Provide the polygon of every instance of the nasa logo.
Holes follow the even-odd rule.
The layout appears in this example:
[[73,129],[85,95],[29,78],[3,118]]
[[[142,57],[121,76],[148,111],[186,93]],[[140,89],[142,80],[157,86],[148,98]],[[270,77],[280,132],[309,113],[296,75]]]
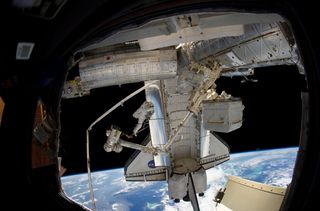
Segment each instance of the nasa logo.
[[155,168],[155,165],[154,160],[150,160],[148,163],[148,167],[151,168]]

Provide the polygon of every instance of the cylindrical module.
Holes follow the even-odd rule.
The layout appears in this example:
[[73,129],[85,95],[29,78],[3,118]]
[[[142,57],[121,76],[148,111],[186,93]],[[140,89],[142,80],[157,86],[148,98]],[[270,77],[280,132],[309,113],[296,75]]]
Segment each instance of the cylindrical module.
[[84,86],[86,90],[115,85],[132,83],[150,80],[157,80],[175,77],[177,73],[177,57],[175,49],[170,49],[166,50],[160,50],[125,53],[119,54],[109,53],[98,57],[86,58],[79,63],[79,72],[82,86]]
[[[157,147],[161,149],[163,149],[164,146],[167,142],[167,138],[166,131],[165,127],[164,114],[162,106],[162,101],[159,87],[156,85],[150,85],[146,90],[146,99],[147,101],[152,103],[154,107],[154,112],[151,117],[149,121],[149,125],[151,137],[151,139],[153,147]],[[156,166],[170,166],[170,161],[168,153],[158,153],[158,154],[154,156],[155,167]]]

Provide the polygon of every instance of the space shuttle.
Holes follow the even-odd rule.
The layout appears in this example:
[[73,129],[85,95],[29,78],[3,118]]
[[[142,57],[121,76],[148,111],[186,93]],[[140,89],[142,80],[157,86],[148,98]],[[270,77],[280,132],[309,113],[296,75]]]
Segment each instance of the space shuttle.
[[[200,111],[196,102],[190,101],[203,90],[204,85],[200,84],[195,92],[190,92],[194,87],[184,88],[176,90],[177,77],[170,79],[166,79],[161,82],[156,81],[145,89],[146,96],[146,100],[133,115],[138,119],[138,122],[133,132],[135,136],[145,121],[149,123],[150,135],[146,139],[146,145],[139,146],[130,142],[121,139],[122,133],[119,129],[113,128],[107,131],[107,141],[103,148],[108,152],[114,151],[120,152],[122,147],[127,147],[140,150],[132,156],[127,163],[124,170],[126,181],[168,181],[169,197],[178,203],[181,199],[187,201],[191,201],[195,210],[199,210],[196,195],[203,196],[204,192],[207,188],[206,170],[222,163],[229,159],[229,149],[226,143],[218,136],[210,131],[219,131],[228,132],[236,129],[241,126],[243,105],[239,99],[231,99],[230,95],[222,96],[216,94],[219,99],[203,101],[202,115],[200,115]],[[207,98],[211,94],[205,91],[203,97]]]
[[[124,174],[127,181],[167,181],[169,197],[177,203],[181,200],[190,201],[194,210],[199,210],[198,197],[202,197],[207,187],[206,170],[229,160],[229,147],[215,132],[229,133],[241,127],[243,120],[243,111],[245,106],[239,98],[233,97],[231,93],[222,92],[218,93],[215,81],[220,77],[243,77],[245,81],[254,81],[246,76],[254,75],[254,68],[259,67],[284,64],[301,66],[296,47],[292,41],[292,36],[286,28],[285,20],[281,16],[274,14],[255,14],[237,13],[215,14],[209,12],[174,16],[151,21],[139,27],[122,31],[106,38],[98,43],[93,43],[82,50],[82,57],[79,63],[79,77],[66,82],[64,86],[63,97],[70,98],[79,97],[90,94],[90,89],[129,83],[144,82],[144,86],[132,93],[107,111],[89,126],[87,130],[87,146],[89,146],[89,133],[92,127],[117,108],[139,93],[145,92],[145,101],[132,115],[138,120],[131,134],[127,134],[115,125],[106,129],[106,141],[103,147],[106,152],[115,152],[120,153],[124,147],[137,150],[125,165]],[[134,143],[135,137],[148,126],[150,133],[142,144]],[[94,203],[93,191],[91,191],[91,198]],[[87,168],[90,176],[90,167]]]

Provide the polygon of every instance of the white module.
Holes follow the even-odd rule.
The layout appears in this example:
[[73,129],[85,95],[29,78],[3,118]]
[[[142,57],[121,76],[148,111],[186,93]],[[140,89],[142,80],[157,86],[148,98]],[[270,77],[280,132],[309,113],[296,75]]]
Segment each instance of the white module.
[[157,80],[169,78],[176,76],[177,70],[177,58],[175,50],[156,50],[154,51],[139,52],[116,54],[107,54],[94,58],[89,58],[80,62],[79,65],[79,71],[82,84],[88,89],[117,85],[151,80]]
[[241,127],[242,123],[243,111],[244,107],[241,100],[206,100],[208,101],[203,101],[202,106],[202,111],[203,127],[207,130],[219,132],[223,132],[227,133],[237,129]]

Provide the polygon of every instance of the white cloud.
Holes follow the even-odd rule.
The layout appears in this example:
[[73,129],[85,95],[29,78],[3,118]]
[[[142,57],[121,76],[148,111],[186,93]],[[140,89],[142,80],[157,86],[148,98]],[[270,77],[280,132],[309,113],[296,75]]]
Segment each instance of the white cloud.
[[130,206],[132,206],[132,204],[130,203],[119,202],[112,204],[112,210],[115,211],[128,211],[130,210]]
[[127,193],[134,190],[143,190],[141,189],[146,188],[153,185],[156,182],[126,182],[124,179],[124,181],[112,184],[117,185],[121,187],[121,189],[113,194],[113,196],[115,196],[119,194],[126,193]]

